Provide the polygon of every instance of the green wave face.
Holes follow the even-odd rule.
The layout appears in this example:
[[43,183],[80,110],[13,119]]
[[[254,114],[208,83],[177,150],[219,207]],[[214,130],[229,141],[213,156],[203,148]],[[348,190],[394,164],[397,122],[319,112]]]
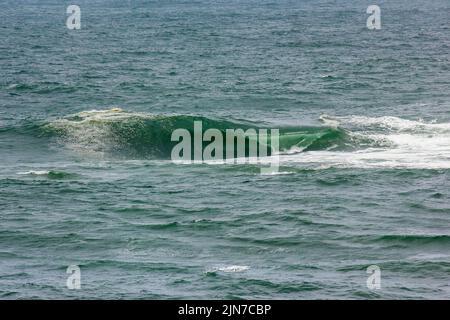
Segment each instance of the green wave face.
[[280,137],[280,150],[284,150],[286,151],[291,150],[295,151],[297,147],[298,152],[305,151],[323,150],[336,149],[343,149],[347,147],[351,147],[351,140],[348,134],[344,130],[336,128],[318,127],[312,127],[310,128],[304,128],[301,130],[292,132],[288,129],[282,129]]
[[[339,128],[327,127],[294,127],[272,128],[222,120],[216,120],[198,116],[182,115],[156,115],[125,112],[119,109],[110,109],[112,110],[82,112],[75,115],[47,123],[40,128],[40,135],[51,137],[72,149],[83,151],[100,152],[130,159],[154,158],[159,159],[166,159],[170,158],[172,150],[180,141],[171,141],[172,133],[177,129],[186,129],[190,133],[193,146],[194,130],[194,121],[201,121],[203,134],[207,129],[217,129],[223,134],[224,157],[226,157],[226,150],[232,146],[237,153],[236,139],[233,146],[226,143],[226,129],[240,129],[246,131],[253,128],[257,132],[262,129],[279,129],[279,148],[281,152],[297,152],[319,150],[356,148],[362,142],[361,138],[357,141],[345,131]],[[246,148],[246,157],[249,153],[250,141],[256,140],[260,147],[266,146],[256,135],[244,136]],[[267,147],[269,156],[271,153],[270,138]],[[207,145],[211,142],[203,142],[203,150]]]

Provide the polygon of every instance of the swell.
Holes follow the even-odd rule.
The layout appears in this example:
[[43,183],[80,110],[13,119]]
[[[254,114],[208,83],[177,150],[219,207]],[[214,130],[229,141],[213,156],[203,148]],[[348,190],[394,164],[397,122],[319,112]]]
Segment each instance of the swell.
[[372,235],[374,236],[366,235],[354,236],[348,239],[353,242],[368,243],[377,243],[385,247],[392,247],[390,246],[399,247],[411,247],[428,246],[426,245],[435,246],[446,246],[450,245],[450,236],[447,234],[386,234],[384,235]]
[[450,236],[444,234],[442,235],[386,235],[378,237],[376,241],[392,243],[394,242],[408,244],[450,244]]
[[[270,132],[271,127],[247,122],[236,122],[220,119],[213,119],[201,116],[181,115],[156,115],[145,113],[139,113],[125,112],[120,109],[100,110],[82,112],[59,119],[42,123],[28,123],[18,127],[0,128],[0,134],[6,132],[20,134],[26,134],[45,139],[50,139],[55,142],[78,152],[98,152],[130,159],[170,159],[172,149],[180,141],[171,141],[173,131],[177,129],[185,129],[194,137],[194,121],[201,121],[203,134],[207,129],[218,129],[224,137],[227,129],[241,129],[245,131],[249,129],[266,129]],[[297,127],[288,126],[279,128],[280,136],[280,152],[293,153],[317,150],[354,150],[372,142],[367,138],[355,136],[341,128],[331,126],[307,127]],[[250,140],[255,138],[250,136],[245,138],[247,148]],[[267,149],[270,156],[270,138]],[[203,142],[204,147],[211,142]]]

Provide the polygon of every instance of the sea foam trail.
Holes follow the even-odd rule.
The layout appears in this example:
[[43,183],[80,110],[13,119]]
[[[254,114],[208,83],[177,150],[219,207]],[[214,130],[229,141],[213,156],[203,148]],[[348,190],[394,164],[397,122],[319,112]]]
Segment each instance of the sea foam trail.
[[415,120],[403,119],[398,117],[390,116],[375,117],[359,116],[352,115],[352,116],[335,117],[326,115],[322,115],[319,119],[325,122],[330,121],[340,124],[352,124],[359,127],[368,129],[369,128],[381,128],[399,131],[430,132],[445,132],[450,133],[450,123],[427,123],[422,120],[414,121]]
[[394,168],[439,169],[450,169],[450,123],[426,123],[422,121],[415,121],[394,117],[369,117],[357,116],[339,117],[321,116],[321,120],[326,124],[351,130],[353,135],[361,135],[373,141],[383,141],[384,145],[357,150],[353,152],[330,152],[325,150],[317,152],[304,153],[299,156],[282,156],[281,161],[286,164],[318,164],[327,167]]
[[25,171],[17,172],[18,175],[31,175],[42,176],[47,175],[51,172],[50,171],[42,170],[32,170],[28,171]]

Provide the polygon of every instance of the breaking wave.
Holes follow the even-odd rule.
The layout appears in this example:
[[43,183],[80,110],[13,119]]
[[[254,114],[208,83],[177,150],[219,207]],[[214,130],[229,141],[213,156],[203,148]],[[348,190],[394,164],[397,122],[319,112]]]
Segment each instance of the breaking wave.
[[[382,167],[395,168],[400,167],[433,169],[450,168],[450,123],[428,123],[420,120],[416,121],[394,117],[374,117],[352,116],[342,117],[323,115],[319,119],[324,124],[317,126],[290,126],[278,127],[280,134],[280,165],[309,167],[358,167],[363,168]],[[49,139],[83,155],[91,153],[106,155],[123,159],[170,159],[172,149],[179,141],[171,141],[172,132],[177,129],[187,129],[193,137],[194,121],[201,121],[203,132],[212,128],[217,129],[225,136],[226,129],[241,129],[245,131],[249,129],[273,129],[266,124],[256,125],[250,122],[225,120],[189,115],[158,115],[147,113],[127,112],[115,107],[114,109],[85,111],[72,115],[43,123],[28,123],[19,128],[0,128],[0,133],[13,130],[18,133],[24,133]],[[247,142],[253,137],[247,137]]]
[[[54,137],[61,143],[70,148],[83,151],[98,152],[123,156],[127,158],[170,158],[172,149],[179,141],[171,141],[172,132],[177,129],[187,129],[193,137],[194,121],[201,121],[203,132],[212,128],[220,130],[224,136],[227,129],[240,129],[244,130],[251,129],[272,129],[266,126],[257,126],[253,124],[211,119],[205,117],[185,115],[156,115],[144,113],[132,113],[116,108],[108,110],[95,110],[82,112],[50,122],[41,127],[41,134]],[[342,129],[328,126],[319,127],[288,127],[280,128],[280,150],[286,154],[317,150],[329,150],[333,149],[346,150],[359,148],[365,144],[370,145],[371,141],[362,137],[354,136]]]

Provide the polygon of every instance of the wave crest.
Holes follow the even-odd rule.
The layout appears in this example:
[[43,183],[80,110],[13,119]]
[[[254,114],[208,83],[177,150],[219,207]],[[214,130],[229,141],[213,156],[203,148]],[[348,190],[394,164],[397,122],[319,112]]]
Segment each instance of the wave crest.
[[[118,108],[107,110],[97,110],[85,111],[60,119],[51,122],[43,126],[44,134],[56,137],[58,141],[72,149],[80,151],[99,152],[106,154],[122,155],[127,158],[170,158],[171,151],[178,142],[171,142],[172,132],[177,129],[187,129],[193,135],[194,121],[202,121],[203,132],[211,128],[219,129],[224,135],[227,129],[271,129],[266,126],[257,127],[253,124],[212,119],[204,117],[187,115],[157,115],[146,113],[138,113],[126,112]],[[369,140],[349,135],[344,129],[323,126],[325,127],[288,127],[280,128],[280,151],[288,153],[293,153],[314,150],[322,150],[354,148]]]

